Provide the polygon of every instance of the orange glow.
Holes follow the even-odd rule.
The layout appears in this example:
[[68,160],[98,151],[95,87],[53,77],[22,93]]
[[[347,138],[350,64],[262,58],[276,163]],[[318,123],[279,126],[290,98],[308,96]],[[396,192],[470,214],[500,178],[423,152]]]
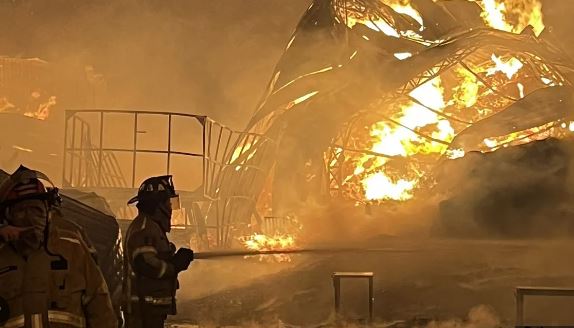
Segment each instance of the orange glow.
[[542,5],[539,0],[483,0],[478,2],[481,6],[483,10],[481,16],[487,25],[493,28],[514,33],[520,33],[523,29],[529,25],[533,27],[535,34],[538,35],[543,31],[545,27],[543,22]]
[[[291,250],[295,249],[295,237],[288,235],[279,235],[269,236],[262,234],[254,233],[252,235],[240,238],[240,241],[246,249],[256,251],[266,251],[287,250]],[[273,259],[278,262],[290,262],[291,260],[290,256],[282,254],[273,254]],[[260,260],[263,260],[263,257],[260,257]]]

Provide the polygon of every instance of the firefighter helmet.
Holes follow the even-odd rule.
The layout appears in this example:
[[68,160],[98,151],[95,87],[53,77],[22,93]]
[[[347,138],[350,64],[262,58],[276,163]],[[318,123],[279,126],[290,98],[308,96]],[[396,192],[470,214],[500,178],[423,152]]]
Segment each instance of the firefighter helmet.
[[128,204],[141,203],[150,203],[155,204],[169,200],[170,200],[173,209],[180,209],[179,201],[179,197],[175,190],[172,177],[171,175],[165,175],[163,176],[157,176],[146,179],[139,188],[137,195],[132,198],[128,201]]

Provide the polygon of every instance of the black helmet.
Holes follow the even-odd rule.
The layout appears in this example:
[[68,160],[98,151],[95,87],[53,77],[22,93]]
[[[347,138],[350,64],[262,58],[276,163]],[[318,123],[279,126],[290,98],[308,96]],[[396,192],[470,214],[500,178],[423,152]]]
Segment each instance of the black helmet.
[[128,205],[136,203],[151,203],[156,204],[165,201],[169,199],[171,201],[173,209],[179,209],[179,197],[175,190],[171,174],[162,176],[150,177],[143,182],[139,188],[137,195],[132,198],[128,201]]

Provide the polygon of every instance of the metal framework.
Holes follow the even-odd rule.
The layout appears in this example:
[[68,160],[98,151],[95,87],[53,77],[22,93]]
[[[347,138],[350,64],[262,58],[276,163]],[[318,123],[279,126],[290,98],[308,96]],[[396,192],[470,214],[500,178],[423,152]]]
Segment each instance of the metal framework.
[[[274,149],[274,142],[266,137],[253,133],[237,132],[205,116],[170,112],[91,109],[87,110],[66,110],[65,141],[63,179],[65,188],[75,188],[95,190],[106,195],[116,213],[126,216],[131,212],[124,205],[128,195],[133,194],[139,183],[136,178],[141,174],[143,162],[138,157],[143,154],[152,154],[163,158],[164,169],[154,167],[155,171],[159,171],[163,174],[173,174],[177,185],[194,185],[185,181],[186,175],[178,176],[181,172],[173,172],[173,157],[178,156],[186,160],[185,171],[200,170],[201,182],[198,187],[181,191],[182,201],[185,211],[182,226],[193,230],[202,248],[231,246],[238,232],[249,226],[249,222],[235,220],[236,217],[249,218],[255,209],[257,195],[250,190],[240,187],[253,185],[266,176],[258,165],[259,161],[267,158],[268,152]],[[142,120],[151,118],[159,128],[167,119],[167,125],[165,139],[167,147],[163,149],[150,149],[141,143],[141,135],[146,131],[140,130]],[[179,118],[190,119],[196,125],[196,130],[189,126],[190,131],[197,131],[194,140],[183,140],[186,145],[193,142],[201,145],[200,150],[196,152],[176,150],[173,146],[177,138],[174,134],[174,122]],[[120,114],[134,124],[122,129],[123,137],[132,140],[131,146],[121,146],[109,145],[104,141],[109,122],[114,122],[113,115]],[[121,165],[118,156],[129,156],[129,165]],[[233,193],[225,192],[234,189]]]
[[[268,137],[252,133],[237,133],[230,147],[226,147],[221,156],[209,157],[210,162],[214,163],[212,169],[216,169],[210,190],[216,197],[207,208],[206,215],[210,221],[216,220],[218,228],[216,244],[222,247],[231,247],[236,236],[251,234],[250,228],[252,216],[260,217],[256,212],[256,203],[259,196],[259,191],[266,181],[271,164],[275,157],[276,143]],[[217,133],[211,137],[213,138],[217,135],[217,141],[221,134]],[[216,147],[216,153],[220,150]]]
[[334,288],[335,310],[336,314],[340,314],[341,304],[341,280],[344,279],[354,278],[355,279],[368,279],[368,293],[369,315],[369,322],[372,323],[374,318],[374,272],[334,272],[332,276]]
[[[165,173],[170,174],[172,155],[182,155],[190,157],[205,157],[205,143],[202,152],[198,153],[176,151],[172,149],[172,118],[177,117],[187,117],[196,119],[203,127],[203,133],[206,133],[205,127],[208,120],[206,116],[164,112],[151,112],[124,110],[67,110],[65,125],[64,175],[64,186],[75,188],[87,187],[94,188],[136,188],[138,183],[136,179],[136,173],[138,169],[138,154],[156,154],[165,156]],[[138,137],[146,131],[138,130],[138,123],[143,116],[168,116],[167,149],[147,149],[138,145]],[[133,142],[132,147],[106,147],[103,142],[106,129],[106,115],[126,114],[134,117],[130,135]],[[129,173],[129,183],[125,180],[126,175],[121,172],[115,154],[126,153],[131,155],[131,169]],[[92,127],[87,121],[85,117],[91,114],[95,114],[99,117],[98,121],[97,136],[93,136]],[[106,165],[106,157],[111,159],[114,165]],[[92,136],[97,138],[96,144],[92,141]],[[203,185],[206,182],[204,175]]]
[[[329,178],[329,188],[331,196],[346,197],[359,201],[364,201],[361,197],[353,197],[353,190],[347,190],[346,180],[349,175],[349,158],[355,158],[359,156],[388,157],[365,149],[361,149],[354,144],[353,136],[358,123],[369,121],[375,122],[386,121],[392,124],[401,126],[427,140],[444,144],[450,146],[449,142],[437,139],[423,132],[415,130],[401,124],[392,118],[393,113],[385,109],[403,101],[410,101],[460,126],[464,129],[476,123],[468,119],[440,111],[422,104],[411,96],[411,92],[425,83],[448,72],[458,65],[471,73],[474,77],[494,94],[509,103],[513,103],[519,100],[499,90],[489,81],[485,79],[468,65],[473,59],[476,53],[486,46],[473,45],[459,50],[414,77],[394,92],[385,95],[368,108],[357,113],[354,117],[350,119],[334,140],[330,148],[325,154],[325,161]],[[555,85],[571,84],[553,64],[544,61],[534,53],[526,52],[513,53],[521,62],[535,73],[542,87],[546,87],[540,82],[540,78],[546,78]],[[550,133],[549,130],[558,126],[559,122],[558,121],[534,134],[512,141],[519,142],[523,139]],[[508,106],[504,105],[494,111],[501,111]]]

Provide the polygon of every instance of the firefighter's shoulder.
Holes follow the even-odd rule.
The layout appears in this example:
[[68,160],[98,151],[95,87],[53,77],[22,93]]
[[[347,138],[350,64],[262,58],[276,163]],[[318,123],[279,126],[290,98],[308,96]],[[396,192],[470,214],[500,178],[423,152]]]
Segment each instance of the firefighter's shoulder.
[[90,252],[80,234],[75,231],[62,228],[58,226],[51,225],[48,234],[48,245],[50,251],[61,254],[69,260],[81,258],[85,256],[90,256]]
[[155,239],[161,237],[162,233],[157,223],[151,219],[145,216],[138,216],[133,220],[128,229],[127,237],[128,241],[131,240],[137,241],[138,240],[151,239]]
[[83,243],[90,253],[96,259],[97,252],[93,243],[88,236],[83,227],[79,224],[62,216],[58,216],[53,219],[51,224],[55,227],[59,229],[61,234],[68,238],[76,239]]

